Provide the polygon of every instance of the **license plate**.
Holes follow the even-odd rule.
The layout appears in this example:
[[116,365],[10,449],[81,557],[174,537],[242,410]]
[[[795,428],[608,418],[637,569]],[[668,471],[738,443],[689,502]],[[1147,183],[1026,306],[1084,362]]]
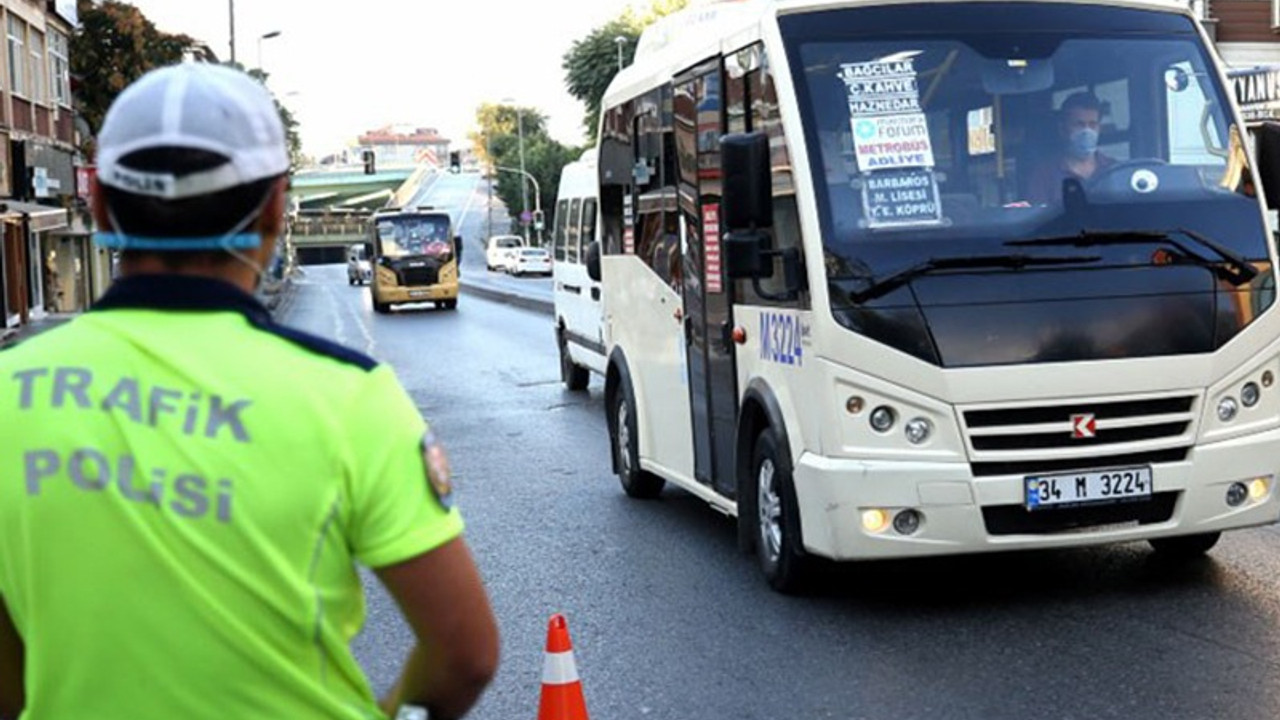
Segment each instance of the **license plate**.
[[410,297],[424,297],[429,295],[428,291],[410,291],[409,293]]
[[1075,473],[1025,477],[1025,506],[1029,511],[1057,506],[1091,503],[1104,503],[1136,498],[1145,499],[1152,495],[1152,469],[1148,466]]

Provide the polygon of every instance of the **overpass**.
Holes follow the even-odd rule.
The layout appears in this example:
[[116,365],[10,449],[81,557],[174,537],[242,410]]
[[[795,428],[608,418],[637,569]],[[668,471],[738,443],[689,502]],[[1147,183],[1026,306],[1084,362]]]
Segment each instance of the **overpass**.
[[373,174],[366,174],[357,169],[301,171],[293,175],[291,183],[292,212],[290,222],[291,241],[300,264],[345,262],[345,247],[366,240],[368,217],[374,210],[385,207],[399,207],[410,203],[421,185],[438,170],[431,164],[421,164],[413,167],[389,168]]

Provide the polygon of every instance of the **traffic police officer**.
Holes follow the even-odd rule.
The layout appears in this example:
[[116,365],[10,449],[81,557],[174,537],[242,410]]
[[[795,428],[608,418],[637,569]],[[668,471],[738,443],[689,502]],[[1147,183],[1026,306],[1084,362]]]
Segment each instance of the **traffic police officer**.
[[[152,71],[124,91],[109,110],[100,135],[93,203],[100,245],[122,251],[121,277],[89,313],[0,354],[0,717],[49,718],[371,718],[408,704],[426,706],[435,717],[462,717],[496,671],[498,635],[483,586],[461,534],[462,521],[451,503],[447,461],[391,368],[337,345],[276,325],[252,294],[282,228],[289,163],[283,129],[272,99],[261,85],[237,70],[210,64],[185,64]],[[364,620],[358,563],[374,569],[398,603],[419,640],[393,692],[379,705],[348,645]]]

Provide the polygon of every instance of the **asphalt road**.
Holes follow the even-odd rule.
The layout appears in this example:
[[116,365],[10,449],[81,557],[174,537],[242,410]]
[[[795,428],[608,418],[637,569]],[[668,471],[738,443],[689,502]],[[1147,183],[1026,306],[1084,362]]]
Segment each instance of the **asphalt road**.
[[[1280,718],[1280,534],[1276,526],[1227,534],[1206,560],[1165,566],[1142,545],[840,566],[811,597],[789,598],[768,591],[750,558],[737,554],[732,523],[681,491],[667,490],[657,502],[629,501],[611,477],[599,380],[584,394],[568,393],[559,383],[550,316],[465,292],[456,311],[416,309],[375,316],[365,289],[347,286],[341,266],[309,267],[286,321],[390,362],[451,453],[460,509],[502,627],[503,651],[500,674],[472,718],[536,718],[546,621],[556,611],[567,616],[592,718],[813,718],[920,719]],[[390,684],[411,639],[390,600],[370,581],[369,621],[355,648],[379,692]],[[486,275],[474,241],[484,232],[483,187],[475,176],[444,176],[424,193],[436,206],[455,205],[467,246],[464,275]],[[536,293],[538,280],[484,277],[520,293]]]

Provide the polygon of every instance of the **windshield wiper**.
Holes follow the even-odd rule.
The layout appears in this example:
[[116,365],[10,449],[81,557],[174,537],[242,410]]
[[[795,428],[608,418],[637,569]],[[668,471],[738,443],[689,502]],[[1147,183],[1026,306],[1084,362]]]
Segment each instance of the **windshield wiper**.
[[862,303],[883,295],[906,284],[915,278],[937,270],[1006,268],[1017,270],[1032,266],[1050,266],[1088,263],[1100,260],[1100,256],[1055,256],[1045,257],[1020,254],[943,257],[932,257],[879,279],[873,280],[869,286],[859,291],[851,291],[848,296],[854,303]]
[[[1070,245],[1076,247],[1130,244],[1148,242],[1161,242],[1171,245],[1195,263],[1212,270],[1220,277],[1237,286],[1251,281],[1258,273],[1257,269],[1246,259],[1234,251],[1196,231],[1184,228],[1176,228],[1166,231],[1144,231],[1134,230],[1112,231],[1084,230],[1076,235],[1009,241],[1004,245],[1017,247]],[[1201,255],[1173,237],[1175,233],[1184,236],[1200,246],[1211,250],[1220,258],[1232,266],[1234,270],[1227,270],[1214,261]]]

